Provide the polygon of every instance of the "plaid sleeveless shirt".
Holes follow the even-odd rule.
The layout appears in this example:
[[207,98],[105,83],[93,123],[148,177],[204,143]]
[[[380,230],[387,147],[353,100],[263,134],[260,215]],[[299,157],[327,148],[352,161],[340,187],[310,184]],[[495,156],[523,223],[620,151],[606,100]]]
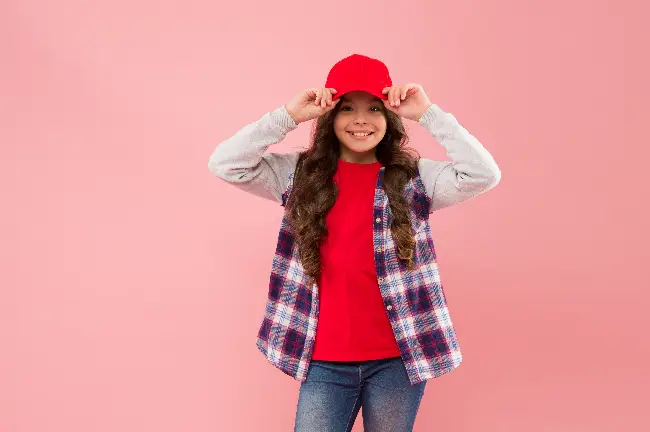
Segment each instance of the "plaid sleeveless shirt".
[[[444,374],[456,368],[462,362],[462,355],[449,313],[439,274],[434,245],[429,224],[429,199],[419,174],[409,181],[404,190],[416,242],[413,258],[415,270],[409,270],[397,257],[396,247],[390,231],[392,216],[388,199],[383,187],[385,166],[378,172],[373,207],[373,238],[376,271],[381,294],[407,374],[412,385]],[[257,346],[271,364],[295,379],[305,381],[308,372],[318,323],[318,285],[305,275],[285,208],[272,265],[265,314],[257,336]],[[282,196],[282,206],[286,204],[293,185],[293,172],[289,178],[287,189]]]

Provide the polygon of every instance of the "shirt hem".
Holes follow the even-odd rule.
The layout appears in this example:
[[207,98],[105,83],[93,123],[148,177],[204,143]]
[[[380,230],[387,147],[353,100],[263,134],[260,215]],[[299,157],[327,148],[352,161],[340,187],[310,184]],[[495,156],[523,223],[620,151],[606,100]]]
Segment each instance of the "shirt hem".
[[401,357],[401,354],[392,350],[388,351],[383,351],[374,353],[352,354],[347,354],[344,356],[312,356],[312,360],[321,361],[341,361],[348,362],[361,361],[376,360],[395,357]]

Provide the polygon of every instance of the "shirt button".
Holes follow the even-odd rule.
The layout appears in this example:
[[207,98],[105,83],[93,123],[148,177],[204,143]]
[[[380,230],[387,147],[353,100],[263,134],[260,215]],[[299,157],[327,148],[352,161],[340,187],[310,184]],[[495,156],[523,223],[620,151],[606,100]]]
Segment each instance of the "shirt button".
[[392,305],[388,305],[387,308],[387,310],[392,310]]
[[376,218],[375,220],[377,223],[381,222],[381,219],[380,218]]
[[383,250],[379,247],[378,247],[376,248],[375,249],[376,252],[380,252]]

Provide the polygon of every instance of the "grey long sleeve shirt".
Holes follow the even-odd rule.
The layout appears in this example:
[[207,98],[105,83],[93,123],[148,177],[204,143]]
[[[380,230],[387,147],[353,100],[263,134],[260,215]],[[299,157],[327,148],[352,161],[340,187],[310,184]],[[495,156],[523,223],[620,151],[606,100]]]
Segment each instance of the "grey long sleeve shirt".
[[[210,155],[208,167],[213,174],[241,189],[266,199],[282,203],[282,194],[287,188],[289,176],[295,169],[299,152],[281,153],[266,152],[269,147],[283,140],[288,133],[298,127],[283,105],[242,128],[231,137],[218,145]],[[451,161],[438,161],[420,157],[418,164],[419,172],[431,202],[430,212],[444,208],[467,200],[492,188],[500,181],[501,173],[499,168],[491,155],[476,138],[460,125],[454,116],[433,103],[418,121],[444,148]]]

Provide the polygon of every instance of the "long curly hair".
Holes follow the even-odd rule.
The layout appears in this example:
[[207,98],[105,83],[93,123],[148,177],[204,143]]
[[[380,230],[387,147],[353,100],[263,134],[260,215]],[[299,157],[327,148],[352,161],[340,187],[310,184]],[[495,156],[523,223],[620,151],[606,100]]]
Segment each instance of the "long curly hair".
[[[292,190],[286,202],[289,223],[294,232],[295,240],[306,275],[318,281],[321,274],[320,245],[327,233],[325,217],[336,201],[338,194],[338,188],[333,178],[337,168],[340,155],[340,144],[334,130],[334,119],[340,108],[341,104],[316,120],[311,135],[311,146],[299,155],[294,177]],[[383,111],[387,121],[387,130],[381,142],[375,148],[377,160],[385,167],[384,178],[384,188],[390,204],[393,220],[390,227],[397,251],[398,257],[409,269],[413,269],[413,255],[416,243],[414,237],[407,204],[402,194],[404,187],[416,174],[418,161],[420,156],[416,150],[408,146],[408,137],[400,117],[383,106]]]

